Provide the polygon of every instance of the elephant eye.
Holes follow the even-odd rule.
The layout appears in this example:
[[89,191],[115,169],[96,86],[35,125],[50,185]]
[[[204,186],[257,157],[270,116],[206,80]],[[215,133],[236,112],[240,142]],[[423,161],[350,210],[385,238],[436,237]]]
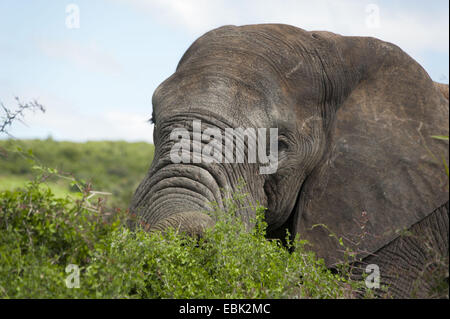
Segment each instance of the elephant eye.
[[279,136],[278,141],[278,149],[279,151],[283,151],[289,148],[289,145],[285,136]]

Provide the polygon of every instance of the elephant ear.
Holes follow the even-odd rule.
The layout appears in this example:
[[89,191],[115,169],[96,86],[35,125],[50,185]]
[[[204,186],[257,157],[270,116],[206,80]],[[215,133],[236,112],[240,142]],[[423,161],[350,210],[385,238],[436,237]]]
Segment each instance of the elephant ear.
[[311,243],[319,257],[324,258],[328,266],[342,261],[344,257],[344,247],[349,247],[360,259],[375,252],[400,235],[401,231],[420,221],[449,200],[448,183],[444,161],[448,164],[448,141],[433,139],[432,135],[448,135],[449,126],[448,111],[448,101],[442,93],[442,87],[435,85],[421,66],[400,49],[389,44],[385,46],[385,56],[349,94],[339,107],[330,130],[327,150],[321,162],[308,177],[303,186],[294,220],[294,230]]

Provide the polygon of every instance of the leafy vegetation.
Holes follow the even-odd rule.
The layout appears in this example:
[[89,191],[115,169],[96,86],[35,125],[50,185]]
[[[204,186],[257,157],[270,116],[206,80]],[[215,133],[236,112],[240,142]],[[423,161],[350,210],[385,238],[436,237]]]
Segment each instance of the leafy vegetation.
[[[216,208],[212,215],[217,221],[215,227],[208,230],[201,239],[191,238],[171,228],[164,233],[148,233],[139,228],[132,232],[125,225],[125,213],[115,214],[113,219],[107,222],[105,217],[108,213],[99,202],[92,202],[88,189],[84,189],[79,199],[56,198],[50,189],[42,190],[38,181],[28,182],[26,188],[0,192],[0,297],[7,298],[327,298],[351,297],[357,289],[362,289],[361,283],[349,279],[345,276],[331,273],[307,248],[305,241],[288,241],[288,248],[282,246],[279,241],[269,241],[265,238],[266,224],[263,219],[263,207],[254,207],[256,214],[255,227],[249,231],[240,219],[235,217],[243,195],[236,195],[230,202],[230,209],[227,213]],[[69,274],[65,272],[67,264],[76,264],[80,270],[80,288],[67,288],[66,283]],[[289,248],[296,248],[290,253]]]

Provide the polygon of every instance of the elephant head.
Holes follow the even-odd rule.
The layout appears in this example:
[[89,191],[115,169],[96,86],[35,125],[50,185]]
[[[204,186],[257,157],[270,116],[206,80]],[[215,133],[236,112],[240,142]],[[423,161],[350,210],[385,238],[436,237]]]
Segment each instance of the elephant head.
[[[181,59],[175,72],[156,89],[153,96],[153,109],[155,156],[149,172],[136,191],[130,208],[144,220],[149,230],[162,230],[171,225],[189,233],[198,233],[215,222],[204,211],[209,209],[208,202],[214,201],[224,209],[223,197],[236,190],[240,178],[244,180],[249,203],[258,202],[267,208],[266,217],[269,237],[284,237],[286,229],[309,240],[318,254],[331,264],[342,259],[339,246],[326,230],[313,225],[324,224],[337,235],[346,238],[349,245],[356,245],[351,237],[362,231],[357,219],[363,214],[368,218],[363,230],[368,234],[358,248],[362,256],[375,251],[398,236],[395,230],[409,227],[427,216],[448,201],[448,182],[442,166],[441,155],[448,159],[448,147],[443,141],[433,140],[430,135],[448,135],[448,101],[420,65],[395,45],[374,38],[342,36],[327,32],[310,32],[287,25],[267,24],[268,25],[226,26],[210,31],[195,41]],[[261,174],[260,168],[265,164],[259,159],[255,162],[214,161],[210,162],[195,160],[203,146],[210,145],[207,140],[190,146],[189,161],[174,163],[171,153],[177,141],[172,138],[174,130],[187,132],[192,139],[195,125],[201,125],[201,131],[220,132],[224,137],[221,143],[226,144],[225,128],[277,128],[277,168],[268,174]],[[253,210],[243,209],[240,213],[245,221],[250,223]],[[245,153],[250,152],[247,138]],[[224,148],[216,144],[220,153]]]

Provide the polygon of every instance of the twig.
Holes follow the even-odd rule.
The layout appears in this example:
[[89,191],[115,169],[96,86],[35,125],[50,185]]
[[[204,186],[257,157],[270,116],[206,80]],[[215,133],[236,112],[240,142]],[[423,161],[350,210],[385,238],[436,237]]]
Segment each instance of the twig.
[[28,103],[22,103],[18,97],[14,97],[18,105],[18,109],[14,111],[8,108],[2,103],[0,101],[0,105],[2,112],[3,110],[4,115],[0,117],[0,132],[12,137],[10,133],[6,130],[12,125],[15,120],[19,121],[23,123],[24,113],[26,110],[30,110],[35,111],[37,110],[45,113],[45,109],[43,105],[34,100]]

